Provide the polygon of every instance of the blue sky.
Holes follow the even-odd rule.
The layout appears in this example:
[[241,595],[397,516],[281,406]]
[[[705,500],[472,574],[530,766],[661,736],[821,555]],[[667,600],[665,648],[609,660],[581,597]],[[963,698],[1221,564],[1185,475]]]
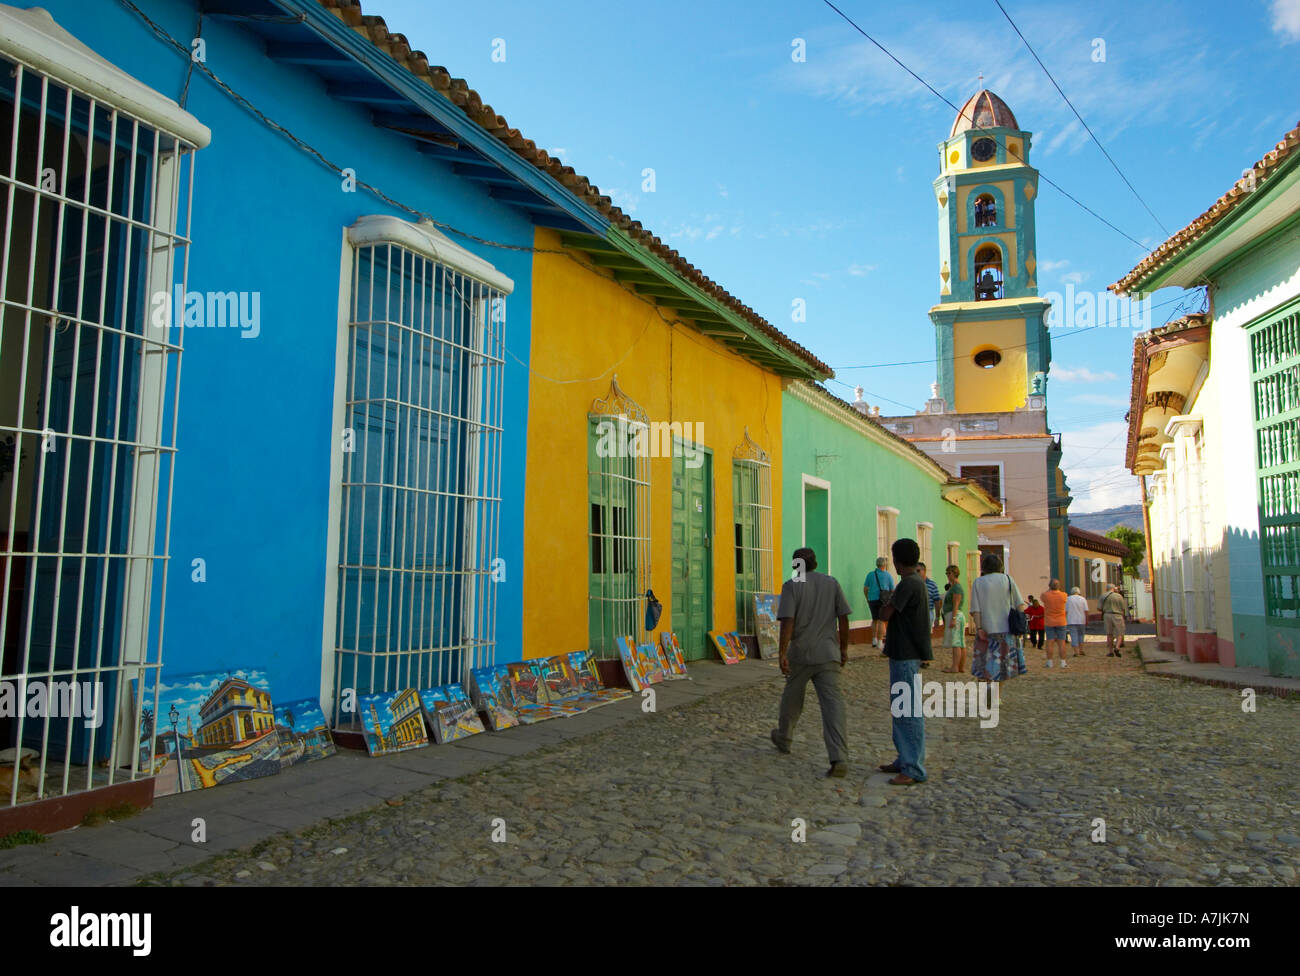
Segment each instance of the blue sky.
[[[571,165],[709,276],[837,369],[832,391],[851,400],[856,384],[887,414],[919,409],[929,394],[933,364],[876,368],[873,364],[933,359],[933,332],[926,310],[937,301],[936,145],[948,132],[954,113],[818,0],[615,4],[568,0],[561,4],[487,0],[451,8],[421,0],[369,0],[365,7],[480,93],[512,125]],[[1008,12],[1164,227],[1149,215],[1093,144],[992,0],[902,7],[858,0],[836,4],[956,105],[983,84],[1002,96],[1034,137],[1030,161],[1046,176],[1142,244],[1141,248],[1043,184],[1036,211],[1040,292],[1100,291],[1211,204],[1300,119],[1300,0],[1068,4],[1002,0]],[[1130,326],[1070,334],[1055,330],[1049,404],[1053,428],[1064,432],[1066,468],[1078,512],[1138,501],[1137,482],[1121,468],[1133,333]],[[1174,289],[1152,295],[1152,325],[1187,310]],[[791,322],[792,301],[806,301],[807,322]],[[796,37],[806,44],[806,61],[791,60]],[[643,191],[644,169],[654,169],[655,192]]]

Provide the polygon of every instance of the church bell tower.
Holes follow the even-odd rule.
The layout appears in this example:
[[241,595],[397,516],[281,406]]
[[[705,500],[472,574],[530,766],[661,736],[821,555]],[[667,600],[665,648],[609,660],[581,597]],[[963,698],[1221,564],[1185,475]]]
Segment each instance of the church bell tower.
[[935,327],[939,394],[954,413],[1010,412],[1027,406],[1027,397],[1045,395],[1050,352],[1046,318],[1049,303],[1037,296],[1035,222],[1038,172],[1029,165],[1031,134],[1021,129],[1007,104],[991,91],[982,88],[961,107],[948,138],[940,144],[940,172],[933,184],[939,213],[939,302],[929,313]]

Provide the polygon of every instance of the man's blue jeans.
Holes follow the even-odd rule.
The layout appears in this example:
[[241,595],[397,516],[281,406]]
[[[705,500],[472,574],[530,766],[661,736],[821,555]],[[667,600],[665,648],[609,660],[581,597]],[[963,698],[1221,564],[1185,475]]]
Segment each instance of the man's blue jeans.
[[[897,751],[895,764],[901,773],[917,781],[923,781],[927,778],[924,767],[925,751],[924,717],[916,713],[911,717],[892,717],[893,741]],[[889,662],[889,679],[892,705],[892,690],[899,681],[908,687],[909,705],[915,678],[919,674],[921,661],[917,660],[895,660],[891,658]],[[916,711],[909,707],[908,711]]]

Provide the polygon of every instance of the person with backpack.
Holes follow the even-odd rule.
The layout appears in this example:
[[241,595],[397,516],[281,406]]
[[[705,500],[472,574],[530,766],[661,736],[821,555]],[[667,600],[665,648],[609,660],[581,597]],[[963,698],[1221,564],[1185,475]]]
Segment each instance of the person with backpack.
[[972,675],[979,680],[1001,682],[1027,672],[1022,653],[1017,652],[1015,635],[1028,629],[1024,613],[1025,603],[1015,583],[1003,570],[1002,559],[994,553],[985,552],[981,558],[982,577],[971,582],[970,611],[977,633],[973,656]]
[[864,581],[863,590],[871,613],[873,634],[872,647],[881,648],[885,630],[885,621],[881,614],[882,604],[888,594],[893,591],[895,583],[888,569],[888,558],[879,556],[876,561],[875,568]]

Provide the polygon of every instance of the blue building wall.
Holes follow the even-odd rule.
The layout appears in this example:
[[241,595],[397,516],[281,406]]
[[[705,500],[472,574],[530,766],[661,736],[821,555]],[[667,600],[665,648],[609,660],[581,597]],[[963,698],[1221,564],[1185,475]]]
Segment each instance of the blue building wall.
[[[316,696],[320,686],[326,569],[337,564],[338,552],[327,551],[330,460],[340,435],[332,429],[343,230],[364,214],[381,213],[412,219],[363,190],[346,193],[337,174],[270,129],[195,70],[184,107],[212,130],[211,145],[197,153],[188,284],[189,290],[261,292],[261,334],[245,339],[234,328],[185,330],[163,663],[169,672],[265,666],[277,700]],[[331,98],[310,70],[277,64],[265,56],[262,41],[235,22],[205,17],[206,64],[235,91],[333,161],[409,205],[484,238],[526,248],[532,244],[532,223],[416,149],[409,140],[371,125],[368,107]],[[174,100],[180,97],[188,64],[128,10],[108,0],[42,0],[56,21],[105,59]],[[528,372],[508,355],[505,369],[502,501],[499,550],[508,570],[496,597],[498,660],[521,657],[522,524]],[[507,348],[525,362],[530,344],[531,253],[478,245],[450,235],[515,280],[507,306]],[[188,43],[197,22],[196,5],[172,0],[137,0],[140,7],[173,36]],[[207,582],[191,583],[191,561],[205,559]]]

